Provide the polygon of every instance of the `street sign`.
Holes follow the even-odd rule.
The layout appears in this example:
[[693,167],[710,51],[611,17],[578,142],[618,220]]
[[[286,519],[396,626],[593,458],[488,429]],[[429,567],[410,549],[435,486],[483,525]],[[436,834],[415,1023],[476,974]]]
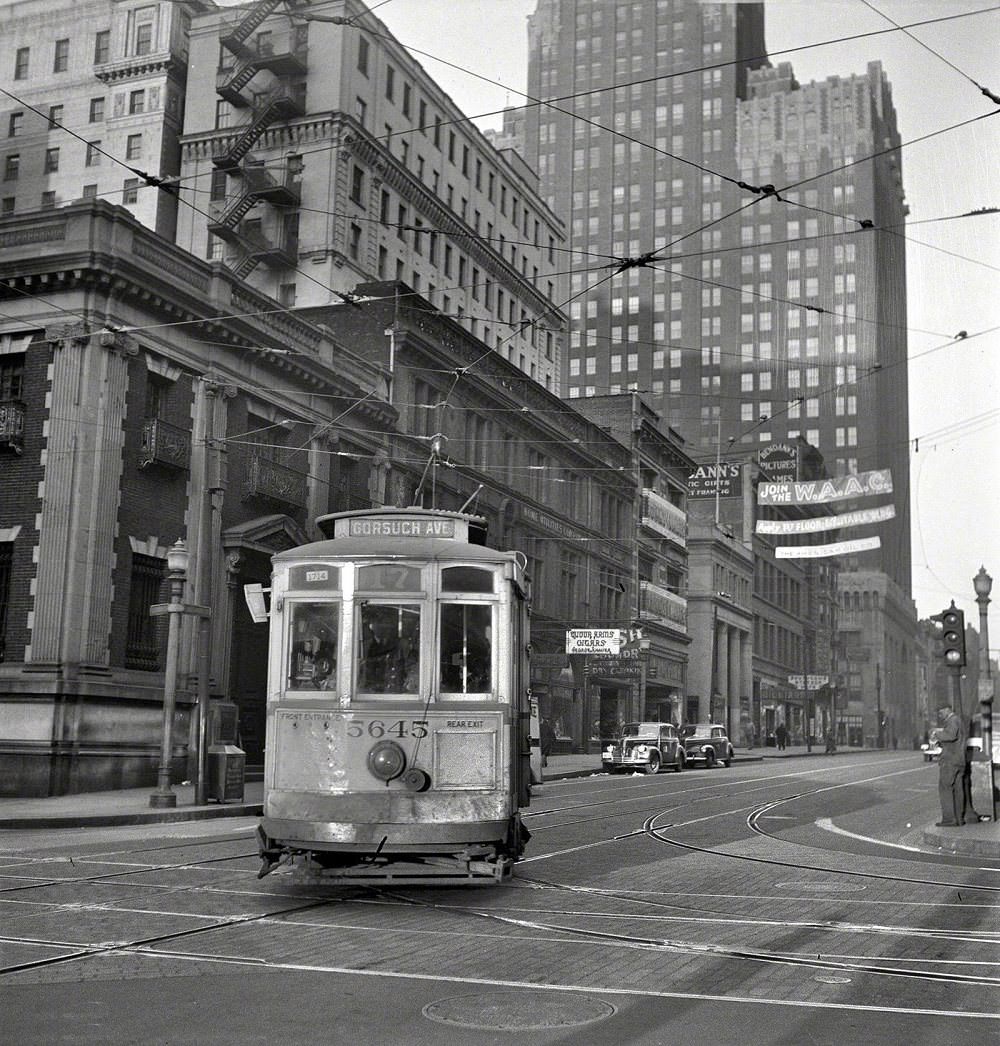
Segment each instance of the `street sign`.
[[571,629],[566,631],[566,644],[565,653],[570,654],[606,654],[617,655],[620,651],[625,638],[621,629]]

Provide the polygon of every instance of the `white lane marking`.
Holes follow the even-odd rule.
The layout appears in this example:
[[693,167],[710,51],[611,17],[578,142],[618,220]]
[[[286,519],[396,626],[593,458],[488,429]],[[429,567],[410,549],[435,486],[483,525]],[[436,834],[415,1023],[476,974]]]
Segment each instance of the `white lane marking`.
[[122,950],[134,955],[160,960],[242,965],[260,968],[293,970],[378,978],[480,985],[542,991],[565,991],[592,994],[596,992],[615,996],[703,1001],[812,1009],[918,1015],[991,1020],[1000,1020],[1000,1014],[924,1008],[880,1006],[798,1000],[782,1000],[739,995],[660,991],[609,987],[595,984],[589,985],[541,983],[492,978],[480,978],[392,971],[361,970],[345,967],[274,961],[232,956],[220,957],[195,953],[160,952],[147,947],[140,951]]
[[933,854],[932,850],[907,845],[899,843],[892,843],[848,831],[839,827],[829,818],[821,818],[814,822],[815,826],[829,832],[857,840],[925,855]]

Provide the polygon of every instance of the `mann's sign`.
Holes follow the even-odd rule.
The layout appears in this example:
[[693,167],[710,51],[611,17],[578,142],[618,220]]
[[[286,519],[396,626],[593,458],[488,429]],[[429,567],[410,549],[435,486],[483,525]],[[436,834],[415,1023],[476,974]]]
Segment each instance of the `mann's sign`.
[[739,463],[721,462],[717,464],[706,464],[700,466],[688,476],[688,499],[715,498],[717,490],[719,498],[742,497],[742,469]]

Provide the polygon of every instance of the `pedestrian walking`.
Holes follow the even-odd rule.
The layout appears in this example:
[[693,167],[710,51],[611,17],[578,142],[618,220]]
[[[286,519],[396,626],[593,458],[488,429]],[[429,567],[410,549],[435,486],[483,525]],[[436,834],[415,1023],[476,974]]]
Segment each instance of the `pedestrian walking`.
[[542,757],[542,766],[547,766],[549,754],[551,756],[556,740],[556,734],[548,718],[542,720],[540,730],[540,741]]
[[941,807],[941,820],[935,824],[939,827],[961,826],[965,820],[965,798],[963,777],[966,763],[966,736],[964,726],[960,718],[951,707],[946,705],[938,710],[939,726],[931,734],[931,739],[937,741],[941,749],[939,760],[939,799]]
[[788,732],[784,723],[779,723],[775,731],[775,735],[777,743],[777,748],[780,750],[785,750],[788,737]]

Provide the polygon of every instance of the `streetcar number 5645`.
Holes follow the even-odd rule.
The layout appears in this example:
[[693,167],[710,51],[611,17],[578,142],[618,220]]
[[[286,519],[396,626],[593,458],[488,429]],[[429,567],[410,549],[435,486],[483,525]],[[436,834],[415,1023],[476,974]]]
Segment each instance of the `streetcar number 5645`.
[[370,720],[365,723],[354,721],[347,724],[346,733],[348,737],[357,738],[367,736],[373,738],[392,736],[400,738],[407,737],[422,738],[428,735],[427,720],[400,720],[390,723],[379,720]]

